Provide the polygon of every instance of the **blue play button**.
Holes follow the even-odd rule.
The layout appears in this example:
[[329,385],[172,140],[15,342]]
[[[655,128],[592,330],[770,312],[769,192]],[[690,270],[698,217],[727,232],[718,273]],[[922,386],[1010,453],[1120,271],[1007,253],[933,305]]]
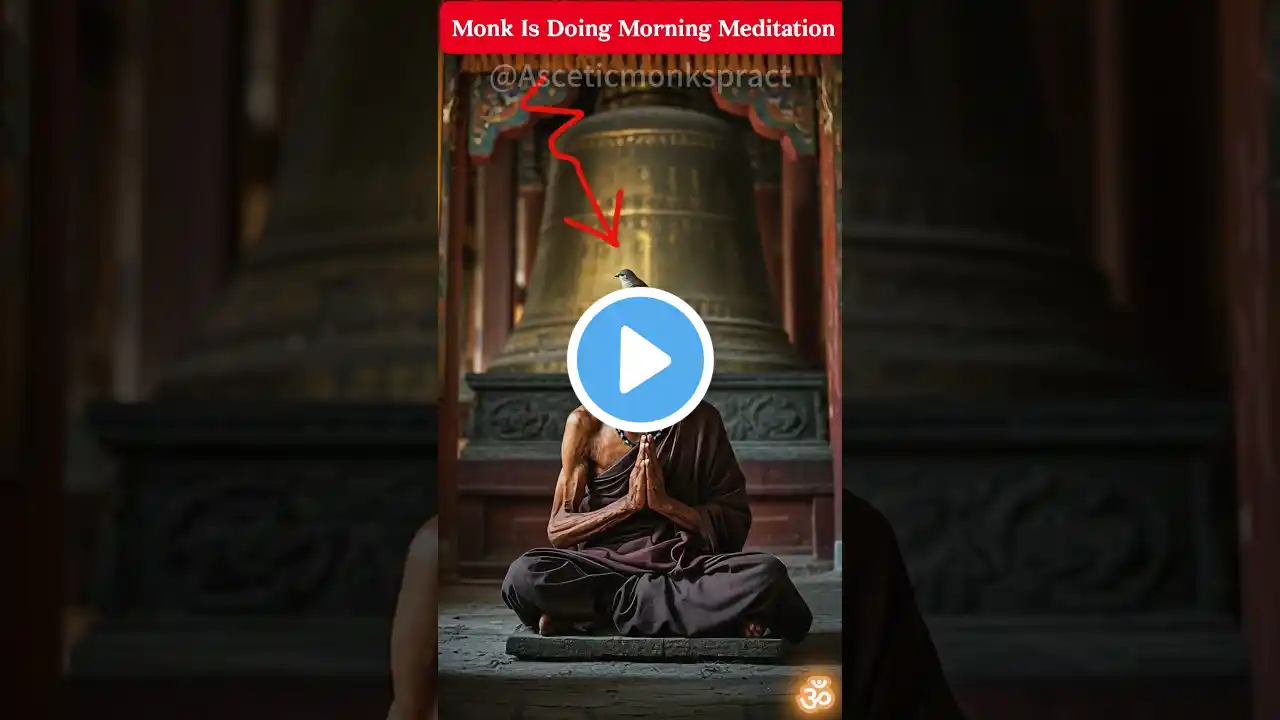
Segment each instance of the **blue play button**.
[[703,321],[687,303],[668,292],[647,287],[617,290],[595,302],[579,319],[569,341],[567,364],[571,382],[579,401],[596,418],[616,428],[635,433],[654,432],[678,423],[696,408],[707,392],[715,365],[710,335]]

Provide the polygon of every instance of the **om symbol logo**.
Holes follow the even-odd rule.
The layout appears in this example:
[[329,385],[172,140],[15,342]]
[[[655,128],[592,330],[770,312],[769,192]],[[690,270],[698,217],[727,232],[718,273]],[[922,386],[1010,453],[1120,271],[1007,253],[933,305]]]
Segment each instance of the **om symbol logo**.
[[830,709],[835,703],[834,688],[831,678],[824,676],[810,676],[805,680],[805,684],[796,696],[796,703],[803,712],[811,714]]

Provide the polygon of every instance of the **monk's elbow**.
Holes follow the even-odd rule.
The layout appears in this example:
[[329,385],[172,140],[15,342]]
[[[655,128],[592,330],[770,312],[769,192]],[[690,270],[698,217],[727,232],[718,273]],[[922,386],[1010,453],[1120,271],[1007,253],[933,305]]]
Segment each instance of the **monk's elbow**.
[[547,536],[551,547],[558,549],[571,549],[574,544],[572,540],[571,533],[566,529],[549,524]]
[[438,535],[436,519],[433,518],[419,530],[410,543],[406,557],[406,572],[416,571],[433,575],[438,562]]

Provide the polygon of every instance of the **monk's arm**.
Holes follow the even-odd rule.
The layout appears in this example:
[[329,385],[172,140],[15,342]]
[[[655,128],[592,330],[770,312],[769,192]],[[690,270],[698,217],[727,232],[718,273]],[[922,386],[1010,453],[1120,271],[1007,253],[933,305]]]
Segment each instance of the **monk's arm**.
[[702,537],[707,543],[707,547],[716,552],[739,552],[750,526],[750,512],[745,503],[740,476],[735,484],[740,489],[721,495],[714,495],[706,503],[693,507],[669,495],[663,490],[649,494],[649,506],[684,530]]
[[417,533],[411,544],[405,564],[403,580],[393,622],[391,642],[391,667],[394,698],[389,720],[432,720],[436,717],[437,635],[438,612],[437,599],[438,538],[436,519],[432,518]]
[[548,538],[554,548],[573,548],[597,533],[615,525],[638,510],[628,495],[599,510],[582,513],[573,511],[585,494],[589,473],[587,461],[590,440],[599,423],[581,408],[569,415],[562,443],[562,467],[555,489],[552,509],[548,525]]
[[702,515],[692,507],[663,493],[652,501],[651,505],[655,511],[669,519],[681,528],[687,531],[702,534],[706,533],[709,529],[704,526]]

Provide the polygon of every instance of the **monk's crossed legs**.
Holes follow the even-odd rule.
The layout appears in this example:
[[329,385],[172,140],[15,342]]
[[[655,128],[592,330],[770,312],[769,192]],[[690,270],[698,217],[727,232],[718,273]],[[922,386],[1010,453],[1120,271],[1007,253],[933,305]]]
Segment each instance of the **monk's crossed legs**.
[[503,600],[526,625],[546,634],[564,633],[583,626],[614,630],[623,635],[640,637],[761,636],[771,631],[797,643],[807,633],[812,620],[811,612],[791,582],[783,562],[766,553],[738,553],[704,557],[691,567],[668,575],[619,573],[589,553],[543,548],[530,551],[512,563],[502,587]]

